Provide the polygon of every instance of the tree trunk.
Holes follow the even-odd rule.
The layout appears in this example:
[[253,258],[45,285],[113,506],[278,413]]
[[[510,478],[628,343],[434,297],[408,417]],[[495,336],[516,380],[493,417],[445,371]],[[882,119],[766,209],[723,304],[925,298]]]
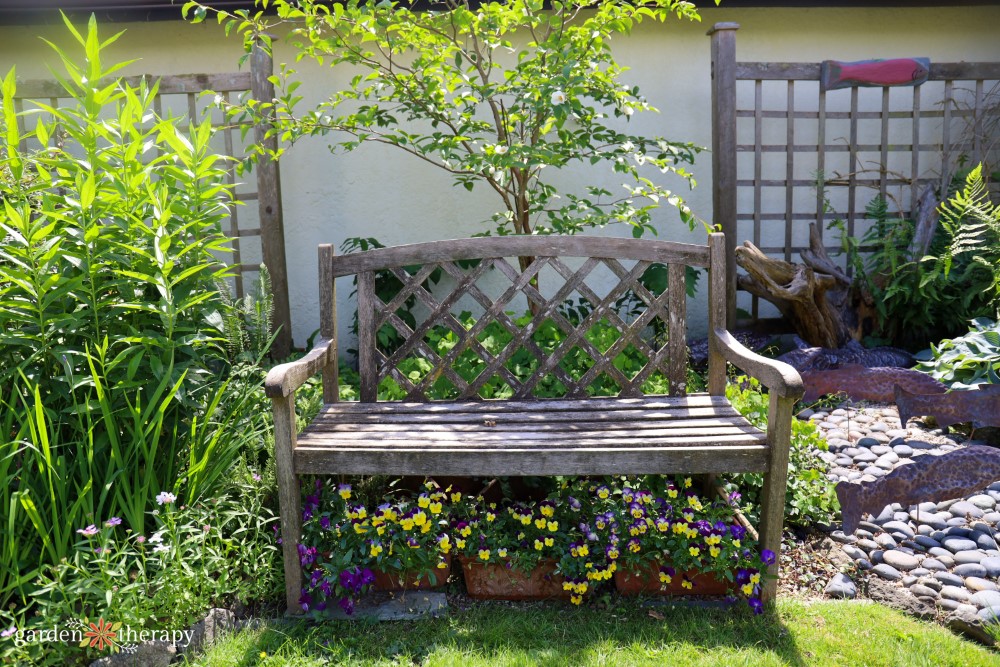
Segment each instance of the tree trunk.
[[849,277],[828,257],[814,222],[810,227],[810,248],[800,253],[804,264],[794,264],[768,257],[750,242],[736,248],[736,263],[748,272],[737,277],[740,287],[757,296],[772,302],[793,326],[800,337],[810,345],[832,348],[840,348],[851,339],[859,340],[873,330],[875,310],[873,300],[864,290],[856,289]]

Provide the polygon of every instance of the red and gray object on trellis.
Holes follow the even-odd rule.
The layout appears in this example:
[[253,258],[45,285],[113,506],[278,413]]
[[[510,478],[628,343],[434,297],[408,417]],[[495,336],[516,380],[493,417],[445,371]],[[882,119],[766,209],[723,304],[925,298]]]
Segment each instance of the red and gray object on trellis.
[[930,59],[925,57],[886,60],[880,59],[851,62],[828,60],[821,63],[820,78],[820,89],[824,91],[858,86],[867,87],[918,86],[927,81],[930,70]]

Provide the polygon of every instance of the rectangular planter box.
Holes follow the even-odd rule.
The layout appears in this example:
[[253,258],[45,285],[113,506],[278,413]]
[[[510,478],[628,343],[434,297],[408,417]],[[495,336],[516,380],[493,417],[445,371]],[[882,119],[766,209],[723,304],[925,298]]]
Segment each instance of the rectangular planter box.
[[564,578],[555,574],[556,562],[552,560],[543,560],[530,574],[509,566],[509,561],[502,560],[495,563],[485,563],[459,556],[459,562],[462,568],[468,594],[472,598],[481,599],[524,600],[558,598],[568,599],[570,593],[562,588]]
[[[659,564],[649,564],[643,569],[636,571],[620,568],[615,572],[614,579],[617,590],[624,595],[637,595],[641,594],[668,595],[721,596],[730,593],[734,585],[723,579],[719,579],[711,574],[697,573],[693,571],[676,573],[669,584],[662,584],[659,580]],[[692,583],[692,589],[684,588],[681,583],[685,574]]]

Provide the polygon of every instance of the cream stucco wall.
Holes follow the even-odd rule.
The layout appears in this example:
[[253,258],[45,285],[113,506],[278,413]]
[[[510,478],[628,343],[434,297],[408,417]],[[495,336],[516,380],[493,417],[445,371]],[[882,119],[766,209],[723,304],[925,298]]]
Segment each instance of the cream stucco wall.
[[[707,145],[711,144],[708,27],[719,21],[735,21],[743,26],[736,35],[739,60],[806,61],[925,56],[935,61],[1000,61],[996,26],[1000,25],[1000,6],[943,10],[925,9],[704,9],[702,24],[671,22],[665,25],[643,24],[631,37],[618,39],[614,47],[619,62],[632,68],[625,80],[637,84],[660,112],[634,118],[634,130]],[[323,242],[339,243],[349,236],[373,236],[391,244],[465,236],[481,230],[494,205],[487,192],[468,193],[419,161],[380,147],[367,147],[347,156],[332,157],[321,140],[295,145],[281,165],[293,327],[299,346],[319,326],[316,302],[316,244]],[[127,73],[225,72],[235,69],[242,50],[237,39],[226,39],[215,24],[187,25],[177,21],[117,25],[128,31],[108,52],[109,60],[141,58]],[[0,68],[16,64],[21,78],[45,78],[46,64],[58,61],[36,37],[42,36],[70,48],[60,25],[0,26]],[[704,152],[694,169],[700,186],[686,196],[693,210],[707,221],[711,219],[711,157]],[[350,75],[303,65],[305,104],[317,101]],[[665,208],[657,220],[661,238],[703,241],[705,232],[688,233]],[[692,304],[692,327],[704,329],[705,308],[698,302]],[[290,61],[291,52],[280,45],[276,50],[275,62]],[[347,289],[341,289],[342,322],[348,314]],[[565,176],[574,181],[594,178],[583,170]]]

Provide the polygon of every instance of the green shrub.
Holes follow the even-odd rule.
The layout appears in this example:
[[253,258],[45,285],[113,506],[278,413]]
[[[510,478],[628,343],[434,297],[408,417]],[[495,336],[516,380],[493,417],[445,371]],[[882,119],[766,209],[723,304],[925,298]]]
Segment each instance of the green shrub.
[[977,318],[971,322],[970,331],[966,335],[952,339],[946,339],[917,354],[918,363],[915,368],[929,374],[936,379],[954,388],[965,389],[984,383],[993,384],[1000,384],[1000,323],[984,318]]
[[[829,524],[839,507],[832,483],[826,478],[826,465],[817,457],[817,451],[827,451],[827,445],[818,428],[810,422],[793,419],[785,507],[785,518],[788,523],[805,526],[821,523]],[[726,388],[726,395],[736,409],[755,426],[762,429],[767,428],[768,397],[757,380],[742,376],[734,379]],[[763,473],[745,473],[729,477],[749,503],[748,514],[755,519],[760,503],[763,486]]]
[[[0,125],[0,377],[0,608],[28,605],[39,569],[72,558],[79,529],[115,515],[139,533],[152,526],[149,511],[157,494],[170,490],[189,505],[231,484],[226,475],[243,454],[261,450],[267,426],[258,370],[232,366],[217,321],[233,320],[233,305],[217,287],[227,272],[217,257],[227,242],[219,227],[231,203],[224,159],[210,151],[210,121],[183,127],[179,119],[157,117],[153,109],[157,83],[134,86],[108,78],[123,65],[103,66],[100,52],[117,38],[101,41],[93,18],[83,35],[66,22],[83,51],[83,65],[57,49],[66,71],[59,79],[70,102],[56,109],[41,103],[21,115],[30,132],[19,133],[14,70],[3,79]],[[39,142],[40,150],[21,150],[21,140]]]
[[[867,206],[867,215],[875,223],[861,239],[847,236],[840,221],[833,222],[841,229],[841,243],[856,277],[855,284],[874,304],[877,314],[877,328],[872,333],[875,340],[920,349],[929,341],[959,333],[963,322],[979,317],[1000,318],[1000,209],[989,201],[980,166],[970,171],[961,187],[940,206],[941,221],[925,257],[910,256],[910,246],[915,228],[913,220],[889,218],[886,202],[878,197]],[[863,257],[860,248],[869,248]]]

